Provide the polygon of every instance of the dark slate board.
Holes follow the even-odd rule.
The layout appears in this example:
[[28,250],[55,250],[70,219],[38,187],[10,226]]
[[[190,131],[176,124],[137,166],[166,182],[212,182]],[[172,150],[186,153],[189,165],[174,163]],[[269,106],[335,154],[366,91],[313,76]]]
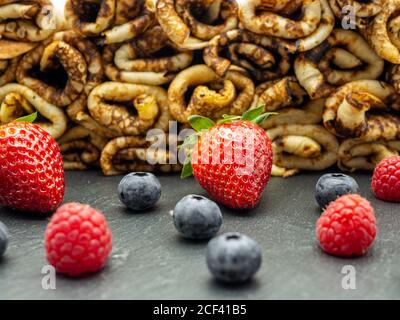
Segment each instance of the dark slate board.
[[[371,177],[367,174],[355,174],[364,195],[371,200],[376,210],[379,230],[378,238],[373,248],[364,257],[353,259],[343,259],[324,254],[315,242],[315,222],[319,214],[313,195],[314,185],[320,174],[303,174],[287,179],[273,178],[265,193],[261,204],[252,212],[233,212],[224,208],[224,222],[222,231],[237,231],[250,235],[261,244],[263,252],[263,266],[254,280],[242,286],[229,286],[218,283],[212,279],[207,269],[204,256],[206,243],[198,243],[186,241],[179,237],[174,229],[169,212],[180,198],[189,193],[206,194],[192,179],[181,181],[178,176],[160,176],[163,189],[162,198],[155,209],[144,213],[133,213],[126,210],[119,202],[116,190],[120,177],[103,178],[99,172],[68,172],[67,177],[67,189],[65,201],[79,201],[101,209],[105,213],[113,233],[114,248],[107,267],[100,273],[81,279],[70,279],[57,276],[57,290],[43,290],[41,286],[42,278],[41,270],[46,263],[43,244],[44,232],[48,218],[17,214],[7,209],[0,209],[0,218],[9,228],[12,237],[9,250],[0,263],[0,298],[5,299],[206,299],[364,299],[400,298],[400,205],[385,203],[374,199],[369,188]],[[341,268],[346,265],[353,265],[356,269],[356,290],[343,290]]]

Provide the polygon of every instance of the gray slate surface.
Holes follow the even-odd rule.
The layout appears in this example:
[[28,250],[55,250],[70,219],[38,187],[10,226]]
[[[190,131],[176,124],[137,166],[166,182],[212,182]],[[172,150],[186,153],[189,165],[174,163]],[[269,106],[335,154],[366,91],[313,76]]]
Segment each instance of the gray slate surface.
[[[400,299],[400,205],[385,203],[374,199],[369,189],[370,177],[367,173],[354,175],[361,187],[364,196],[371,200],[376,210],[379,230],[378,238],[372,250],[362,257],[354,259],[342,259],[324,254],[315,243],[314,228],[319,212],[313,196],[314,186],[320,174],[302,174],[289,179],[273,178],[265,193],[261,204],[252,212],[233,212],[223,208],[224,220],[222,231],[237,231],[245,233],[257,240],[263,248],[263,266],[253,281],[241,286],[228,286],[215,282],[210,276],[206,267],[204,255],[206,243],[198,243],[186,241],[179,237],[174,229],[169,212],[180,198],[189,193],[206,194],[193,179],[181,181],[178,176],[161,176],[160,180],[163,187],[163,194],[156,208],[145,213],[133,213],[126,210],[119,202],[116,190],[120,177],[103,178],[99,172],[68,172],[67,177],[67,189],[65,202],[76,201],[87,203],[103,211],[113,232],[114,249],[107,267],[100,273],[81,279],[70,279],[57,276],[57,290],[43,290],[41,286],[42,277],[41,270],[46,263],[43,242],[44,232],[48,218],[17,214],[5,208],[0,209],[0,219],[10,228],[11,242],[7,254],[0,262],[0,299],[315,299]],[[357,270],[356,290],[344,290],[341,285],[342,277],[341,270],[344,265],[353,265]]]

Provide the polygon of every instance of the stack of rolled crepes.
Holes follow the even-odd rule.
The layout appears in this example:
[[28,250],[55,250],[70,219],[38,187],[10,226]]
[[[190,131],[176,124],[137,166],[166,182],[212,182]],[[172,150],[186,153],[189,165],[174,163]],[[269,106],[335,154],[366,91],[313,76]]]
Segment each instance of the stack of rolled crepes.
[[[67,0],[63,19],[59,20],[49,0],[0,0],[0,123],[7,123],[23,115],[37,111],[40,115],[37,121],[58,140],[67,169],[83,170],[100,166],[106,176],[133,170],[175,172],[181,169],[175,150],[177,141],[176,132],[171,132],[169,122],[176,119],[182,128],[187,127],[188,117],[196,114],[219,120],[224,114],[239,115],[249,109],[264,105],[266,111],[275,112],[262,125],[273,142],[274,160],[273,174],[286,177],[303,170],[323,170],[337,164],[343,170],[372,170],[381,159],[400,153],[400,0],[87,0]],[[149,147],[157,143],[160,147],[149,153]],[[156,134],[146,137],[150,131]]]

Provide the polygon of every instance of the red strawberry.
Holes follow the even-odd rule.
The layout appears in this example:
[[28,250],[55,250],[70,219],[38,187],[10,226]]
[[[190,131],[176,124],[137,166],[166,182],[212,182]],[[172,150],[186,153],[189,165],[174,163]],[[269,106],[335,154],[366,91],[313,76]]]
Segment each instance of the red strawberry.
[[60,150],[56,142],[47,132],[37,125],[25,122],[13,122],[0,127],[0,205],[6,206],[23,211],[43,213],[51,212],[57,209],[63,199],[64,193],[64,170]]
[[257,205],[270,178],[272,166],[272,148],[270,139],[262,128],[257,125],[265,120],[268,114],[262,114],[263,107],[247,111],[242,117],[225,116],[216,126],[211,120],[198,116],[192,116],[189,120],[193,127],[200,132],[204,127],[208,130],[199,133],[198,142],[194,141],[192,136],[185,141],[184,146],[194,145],[190,163],[185,164],[182,176],[186,177],[192,173],[201,186],[218,202],[232,209],[251,209]]

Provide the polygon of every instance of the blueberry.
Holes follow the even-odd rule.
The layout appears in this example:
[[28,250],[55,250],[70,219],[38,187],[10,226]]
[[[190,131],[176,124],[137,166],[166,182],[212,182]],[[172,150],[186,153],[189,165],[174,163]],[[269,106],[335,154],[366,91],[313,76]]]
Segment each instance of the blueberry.
[[6,251],[8,246],[9,236],[7,228],[1,221],[0,223],[0,258],[4,255]]
[[226,233],[211,240],[207,247],[206,259],[209,270],[217,279],[226,282],[235,283],[247,281],[258,271],[261,265],[262,259],[261,249],[257,242],[245,235],[238,233]]
[[317,202],[321,208],[324,208],[339,197],[346,194],[356,194],[360,193],[359,187],[356,181],[351,177],[347,175],[340,173],[334,173],[330,174],[326,174],[320,177],[316,185],[315,192],[315,197]]
[[161,195],[161,186],[158,180],[154,175],[150,173],[140,172],[134,172],[127,175],[123,178],[119,184],[118,188],[118,192],[120,200],[124,204],[129,208],[133,210],[144,210],[154,206],[159,199]]
[[185,238],[192,239],[208,239],[214,236],[219,230],[222,224],[222,215],[220,209],[216,203],[202,196],[194,195],[188,195],[181,199],[176,205],[173,212],[173,220],[176,228]]

